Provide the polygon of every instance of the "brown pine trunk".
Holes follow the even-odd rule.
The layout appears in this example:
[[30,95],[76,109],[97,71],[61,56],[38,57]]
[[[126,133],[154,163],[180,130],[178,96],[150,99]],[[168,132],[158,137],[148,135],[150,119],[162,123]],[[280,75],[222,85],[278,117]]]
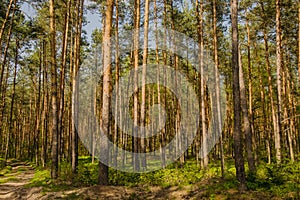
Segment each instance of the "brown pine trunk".
[[10,112],[9,129],[7,132],[6,146],[5,155],[5,160],[7,160],[9,153],[9,145],[11,138],[11,136],[14,132],[15,131],[13,125],[13,113],[15,99],[16,89],[16,77],[17,73],[18,59],[18,55],[19,41],[16,41],[15,58],[14,62],[15,62],[14,68],[13,79],[13,87],[11,101]]
[[221,113],[220,86],[220,80],[218,72],[219,64],[218,54],[217,37],[217,15],[216,4],[216,0],[213,0],[213,38],[214,54],[214,58],[215,70],[214,68],[215,74],[215,84],[216,104],[216,116],[217,114],[216,130],[218,131],[217,135],[220,135],[220,151],[221,163],[221,167],[222,177],[224,177],[224,160],[222,132],[222,124]]
[[[116,64],[115,81],[115,92],[116,90],[115,99],[115,119],[116,121],[114,127],[114,144],[116,144],[117,145],[119,137],[120,139],[121,137],[119,136],[118,123],[122,122],[121,121],[121,113],[120,115],[118,114],[119,110],[117,109],[118,107],[118,100],[121,95],[120,96],[119,89],[119,69],[120,65],[119,60],[119,37],[118,33],[119,29],[119,4],[118,0],[115,0],[115,9],[116,13],[115,32],[116,50],[115,60]],[[114,164],[117,166],[118,147],[117,149],[117,147],[112,151],[114,152],[113,157]]]
[[[145,127],[145,112],[146,94],[146,85],[145,87],[146,79],[147,68],[148,46],[148,38],[149,18],[149,0],[146,0],[145,3],[144,25],[144,38],[143,57],[142,80],[142,94],[141,113],[141,127]],[[145,155],[146,149],[145,142],[146,142],[145,138],[141,138],[141,152],[143,153],[141,159],[141,161],[143,169],[146,169],[146,153]],[[141,135],[142,137],[146,137],[146,133],[142,131]]]
[[289,63],[289,56],[290,55],[286,54],[286,67],[284,71],[283,69],[283,87],[284,107],[284,119],[282,123],[286,124],[285,125],[285,128],[284,128],[287,135],[286,135],[291,162],[293,163],[295,159],[294,156],[293,144],[292,140],[292,136],[294,133],[295,132],[294,121],[295,116],[294,116],[291,93],[290,84],[292,81],[290,76],[289,67],[288,69]]
[[257,59],[258,63],[258,73],[259,77],[260,93],[262,103],[262,107],[263,125],[263,131],[266,135],[265,141],[266,145],[268,161],[268,165],[269,164],[271,163],[271,155],[270,138],[270,132],[268,129],[268,125],[267,120],[268,116],[266,110],[265,95],[265,91],[263,83],[261,66],[261,62],[257,54],[256,43],[255,46],[255,58]]
[[60,89],[58,94],[59,104],[59,112],[58,116],[59,124],[59,135],[60,139],[59,143],[60,149],[60,154],[61,156],[64,152],[64,147],[63,142],[64,138],[63,133],[63,121],[64,117],[63,115],[65,111],[65,93],[64,95],[65,89],[65,73],[66,65],[67,51],[68,39],[69,21],[69,17],[71,2],[71,0],[68,0],[66,7],[66,12],[65,16],[64,29],[63,38],[62,49],[62,53],[61,60],[62,58],[61,64],[60,85]]
[[82,0],[77,2],[75,6],[76,10],[76,21],[75,26],[76,26],[74,42],[74,56],[72,74],[72,171],[75,175],[77,173],[78,163],[78,132],[77,128],[78,120],[78,88],[79,87],[78,78],[79,65],[80,57],[80,42],[82,25],[83,9],[84,0]]
[[248,92],[249,114],[249,118],[250,128],[252,140],[253,150],[254,162],[257,162],[256,143],[255,138],[254,123],[253,106],[252,99],[253,99],[252,95],[253,91],[252,86],[252,74],[251,55],[251,44],[250,29],[248,19],[248,17],[246,17],[246,21],[247,39],[247,52],[248,70]]
[[231,11],[232,33],[232,61],[233,83],[233,89],[234,111],[234,153],[236,173],[237,180],[239,181],[239,190],[243,192],[246,188],[245,170],[244,166],[243,151],[242,137],[241,128],[241,118],[240,114],[241,108],[240,96],[239,75],[239,65],[238,60],[239,56],[238,47],[239,43],[238,38],[238,0],[231,0]]
[[202,138],[202,147],[203,151],[200,153],[203,153],[202,164],[203,162],[203,168],[207,168],[208,164],[208,160],[207,143],[207,130],[206,123],[205,102],[205,87],[204,83],[203,56],[203,47],[204,49],[203,40],[203,2],[202,0],[200,1],[200,5],[198,4],[198,0],[196,0],[196,12],[198,24],[198,30],[197,28],[198,34],[198,39],[199,53],[198,58],[199,56],[200,78],[200,92],[201,112],[201,118]]
[[275,105],[273,95],[272,78],[271,72],[271,68],[269,60],[269,49],[268,45],[267,34],[265,30],[264,33],[264,40],[265,50],[266,66],[268,74],[268,83],[269,95],[271,107],[272,119],[274,135],[278,135],[279,133],[277,119],[277,117],[275,109]]
[[52,140],[52,158],[51,177],[55,180],[58,176],[58,122],[57,101],[57,82],[56,61],[56,38],[55,19],[54,0],[49,0],[50,22],[50,38],[51,60],[50,59],[51,66],[51,88],[52,110],[52,126],[51,130]]
[[280,0],[276,0],[276,65],[277,71],[276,69],[277,75],[277,100],[278,98],[277,106],[278,112],[277,116],[278,130],[276,134],[275,132],[275,144],[276,156],[276,160],[278,164],[281,162],[281,146],[280,142],[281,132],[281,111],[282,107],[281,92],[282,88],[281,83],[281,67],[282,63],[281,44],[281,23],[280,19],[281,15],[280,10],[280,5],[281,1]]
[[138,118],[138,76],[139,56],[138,52],[139,42],[139,36],[140,16],[140,0],[135,0],[134,3],[134,50],[133,54],[134,58],[134,112],[134,120],[133,135],[134,133],[133,142],[133,152],[137,154],[135,154],[134,153],[133,164],[134,170],[139,170],[140,168],[140,159],[138,153],[139,149],[139,145]]
[[47,160],[46,158],[47,154],[47,129],[48,125],[47,121],[48,111],[48,89],[47,80],[48,78],[46,54],[46,46],[45,41],[42,41],[43,55],[43,71],[42,69],[43,77],[43,81],[42,85],[43,89],[43,103],[42,101],[43,106],[42,115],[41,113],[42,118],[41,119],[42,123],[41,128],[42,126],[41,133],[41,155],[41,159],[42,165],[44,168]]
[[300,1],[298,1],[298,79],[300,83]]
[[255,166],[253,154],[252,145],[252,134],[251,130],[249,117],[248,112],[246,96],[245,86],[243,73],[242,64],[241,52],[239,48],[239,76],[240,92],[241,106],[243,117],[243,124],[245,135],[246,148],[247,154],[247,158],[249,169],[252,172],[256,171],[255,170]]
[[[265,55],[267,72],[268,74],[268,83],[269,95],[271,107],[272,118],[274,135],[275,137],[275,143],[276,157],[277,163],[279,158],[280,160],[280,139],[278,144],[278,137],[280,134],[280,130],[278,122],[278,113],[276,113],[274,99],[273,95],[272,76],[271,67],[269,59],[269,53],[268,38],[266,29],[263,30],[264,37]],[[265,13],[264,6],[262,2],[261,5],[261,6],[263,13]],[[266,27],[266,23],[264,23],[264,27]],[[264,19],[266,16],[264,15]]]
[[[103,85],[102,108],[102,117],[100,121],[100,125],[102,130],[107,137],[109,137],[110,125],[110,115],[111,93],[110,89],[111,85],[111,53],[110,42],[112,26],[112,22],[113,8],[114,0],[107,0],[106,3],[105,19],[105,23],[103,39],[104,43],[103,50],[103,65],[104,69],[103,74]],[[108,185],[108,166],[100,162],[99,161],[98,180],[98,185]],[[109,157],[109,151],[107,142],[101,142],[101,155],[100,159],[108,161]]]
[[36,117],[35,124],[35,159],[36,165],[39,165],[39,154],[40,136],[40,129],[41,115],[40,111],[41,105],[41,86],[42,68],[42,53],[40,50],[39,55],[39,60],[38,77],[38,81],[37,79],[38,86],[37,90],[38,90],[35,95],[35,113]]

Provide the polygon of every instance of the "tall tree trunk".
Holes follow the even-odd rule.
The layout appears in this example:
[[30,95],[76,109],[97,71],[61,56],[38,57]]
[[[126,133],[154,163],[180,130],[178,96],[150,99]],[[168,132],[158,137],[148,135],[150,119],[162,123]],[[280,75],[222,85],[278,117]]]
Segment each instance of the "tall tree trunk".
[[293,110],[292,96],[291,93],[291,85],[290,87],[292,81],[291,80],[290,73],[288,69],[289,68],[286,68],[286,72],[287,86],[287,94],[286,99],[287,97],[286,104],[286,109],[289,114],[288,113],[288,118],[289,130],[287,134],[288,138],[289,149],[291,160],[292,164],[293,163],[295,159],[294,156],[294,152],[292,138],[294,137],[291,135],[295,134],[295,114]]
[[[141,127],[145,127],[145,113],[146,95],[146,85],[145,87],[146,79],[147,68],[148,46],[148,38],[149,18],[149,0],[146,0],[145,3],[144,25],[144,38],[143,57],[142,80],[142,94],[141,113]],[[146,148],[145,144],[146,140],[146,133],[144,128],[144,132],[141,133],[141,136],[145,138],[141,138],[141,150],[143,154],[142,155],[141,159],[143,168],[146,169]]]
[[51,88],[52,110],[52,126],[51,130],[52,140],[52,158],[51,177],[55,180],[58,176],[58,122],[57,101],[57,82],[56,61],[56,34],[55,21],[55,17],[54,0],[49,0],[50,22],[50,40],[51,58],[50,62],[51,64]]
[[267,36],[267,34],[264,30],[264,38],[265,48],[266,66],[268,74],[268,83],[269,95],[271,107],[272,119],[274,135],[278,135],[279,133],[278,126],[277,115],[276,115],[274,99],[273,94],[272,80],[271,69],[269,58],[269,50]]
[[[40,50],[39,53],[39,65],[37,79],[38,89],[35,95],[35,111],[36,115],[35,130],[35,159],[36,165],[39,165],[39,147],[40,131],[41,113],[40,114],[41,102],[41,86],[42,68],[43,63],[42,58],[42,50]],[[40,46],[42,46],[41,44]]]
[[13,82],[13,88],[11,98],[10,115],[9,126],[9,130],[7,132],[6,148],[5,153],[5,160],[7,160],[9,153],[9,145],[11,136],[14,131],[15,131],[13,127],[13,113],[15,99],[16,87],[16,77],[17,73],[18,59],[18,54],[19,42],[17,38],[16,41],[15,57],[14,61],[15,63],[14,67]]
[[[265,55],[267,72],[268,74],[268,83],[269,95],[271,107],[272,118],[273,128],[275,139],[275,143],[276,155],[279,154],[280,156],[280,149],[278,149],[279,145],[280,147],[280,142],[278,145],[278,135],[280,135],[280,132],[278,122],[278,115],[276,114],[275,105],[273,94],[272,77],[271,66],[269,58],[269,51],[268,38],[266,29],[263,30],[264,37]],[[265,13],[264,6],[262,3],[261,5],[263,13]],[[266,27],[266,23],[264,23],[264,27]],[[276,148],[277,147],[277,150]]]
[[[119,72],[120,68],[119,49],[119,33],[118,35],[119,27],[119,1],[117,0],[115,0],[115,12],[116,10],[115,19],[115,34],[116,48],[115,61],[116,65],[115,82],[115,92],[116,90],[115,99],[115,122],[116,120],[114,127],[114,144],[118,144],[118,139],[122,138],[119,135],[118,123],[121,123],[121,114],[119,115],[120,110],[116,109],[118,108],[118,101],[119,97],[121,97],[119,89]],[[118,149],[117,147],[113,150],[114,154],[113,156],[114,162],[114,163],[117,167],[117,159],[118,153]]]
[[252,141],[252,135],[249,117],[248,112],[247,104],[245,87],[243,71],[242,66],[242,61],[241,52],[239,48],[239,77],[240,91],[241,107],[243,115],[243,123],[246,141],[247,160],[248,162],[249,170],[252,172],[256,171],[255,170],[255,165],[253,156]]
[[139,143],[138,116],[138,76],[139,56],[139,48],[138,50],[139,44],[139,36],[140,16],[140,0],[135,0],[134,3],[134,50],[133,54],[134,58],[134,112],[134,119],[133,136],[134,134],[133,141],[133,150],[134,154],[133,163],[134,170],[139,170],[140,168],[140,162],[138,153],[139,149]]
[[[247,40],[247,52],[248,70],[248,91],[249,113],[249,117],[250,129],[252,140],[253,149],[254,163],[257,161],[256,146],[255,137],[254,124],[253,105],[253,99],[252,79],[252,74],[251,55],[251,44],[250,29],[248,20],[248,16],[246,16],[246,22]],[[248,15],[247,13],[246,15]]]
[[75,26],[76,26],[74,42],[74,58],[73,62],[72,79],[72,172],[76,174],[77,173],[78,163],[78,132],[77,128],[78,122],[78,90],[79,88],[78,75],[80,60],[80,44],[82,25],[83,12],[83,8],[84,0],[82,0],[77,2],[77,5],[75,5],[76,11],[76,21]]
[[239,56],[238,47],[239,43],[238,38],[238,0],[231,0],[231,11],[232,33],[232,61],[233,83],[233,89],[234,111],[234,154],[235,160],[236,176],[239,183],[239,190],[243,192],[246,188],[245,170],[244,165],[243,153],[243,149],[241,127],[241,118],[240,114],[241,106],[240,97],[239,74],[239,65],[238,60]]
[[47,154],[47,131],[48,125],[47,121],[48,111],[48,85],[47,83],[48,77],[46,51],[46,43],[43,39],[42,43],[43,55],[43,71],[42,69],[43,77],[43,104],[42,117],[41,122],[42,120],[41,138],[42,142],[41,151],[41,159],[42,165],[44,168],[47,160],[47,158],[46,160]]
[[275,133],[275,144],[276,156],[276,160],[278,164],[281,162],[281,146],[280,142],[281,132],[281,111],[282,107],[281,98],[281,72],[282,59],[281,48],[281,25],[280,16],[281,18],[280,5],[281,1],[280,0],[276,0],[276,65],[277,71],[276,69],[277,75],[277,95],[278,103],[277,101],[278,112],[277,116],[278,124],[278,131],[279,132]]
[[[110,89],[111,85],[111,50],[110,46],[111,44],[110,40],[111,36],[112,24],[113,6],[114,0],[106,0],[105,22],[103,40],[104,41],[103,52],[103,65],[104,69],[103,74],[103,85],[102,108],[102,117],[100,121],[101,130],[109,137],[110,125],[110,115],[111,93]],[[99,162],[99,168],[98,181],[99,185],[108,185],[108,166],[103,163]],[[108,161],[109,155],[108,142],[101,142],[101,158]]]
[[263,83],[261,66],[262,66],[261,62],[257,54],[256,44],[254,42],[255,52],[255,59],[259,60],[258,61],[258,73],[259,77],[260,93],[262,104],[262,105],[263,125],[263,132],[266,133],[265,143],[266,143],[267,154],[268,160],[268,164],[272,163],[271,162],[271,155],[270,138],[270,131],[268,130],[266,108],[265,101],[265,91]]
[[300,83],[300,3],[298,3],[298,80]]
[[202,138],[202,148],[204,150],[200,153],[203,153],[202,164],[203,162],[203,168],[207,168],[208,165],[207,138],[206,115],[205,110],[205,86],[204,82],[203,55],[203,50],[204,46],[203,37],[203,0],[200,1],[200,5],[199,6],[198,0],[196,0],[196,13],[198,24],[197,30],[198,34],[198,39],[199,53],[198,58],[199,56],[200,78],[200,92],[201,112],[201,118]]
[[58,95],[59,103],[59,112],[58,116],[59,122],[59,132],[60,142],[59,140],[60,146],[60,156],[63,152],[63,146],[62,142],[64,137],[63,136],[63,121],[64,117],[63,116],[65,108],[65,93],[64,95],[65,89],[65,72],[66,66],[67,50],[68,40],[69,20],[69,16],[71,4],[71,0],[68,0],[66,7],[66,12],[65,17],[64,28],[62,46],[61,64],[60,81],[60,87]]
[[217,120],[216,125],[217,135],[220,136],[220,149],[221,163],[221,167],[222,177],[224,177],[224,158],[223,147],[222,128],[221,109],[220,90],[220,80],[218,72],[219,64],[218,54],[217,37],[217,15],[216,4],[216,0],[213,0],[213,36],[214,56],[214,60],[215,70],[214,68],[215,74],[215,84],[216,104],[216,110]]

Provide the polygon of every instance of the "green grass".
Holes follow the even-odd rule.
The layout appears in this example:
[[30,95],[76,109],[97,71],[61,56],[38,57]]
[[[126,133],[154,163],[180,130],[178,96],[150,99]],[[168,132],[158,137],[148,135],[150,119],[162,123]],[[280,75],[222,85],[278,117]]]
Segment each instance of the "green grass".
[[48,185],[51,179],[50,178],[50,171],[46,169],[37,169],[35,173],[33,178],[27,186],[27,187],[31,187],[46,186]]
[[19,172],[27,171],[29,169],[21,167],[16,170]]
[[7,166],[1,170],[0,173],[0,177],[3,176],[7,175],[8,174],[12,171],[12,167],[11,166]]
[[12,176],[4,179],[0,179],[0,184],[6,183],[9,182],[13,182],[18,180],[16,177]]

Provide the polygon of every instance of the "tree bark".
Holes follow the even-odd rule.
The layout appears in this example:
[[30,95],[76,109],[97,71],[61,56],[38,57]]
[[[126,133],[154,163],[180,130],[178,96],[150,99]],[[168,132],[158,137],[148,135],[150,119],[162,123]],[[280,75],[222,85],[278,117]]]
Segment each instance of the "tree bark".
[[63,154],[63,137],[64,139],[63,132],[63,122],[64,116],[63,116],[65,109],[65,74],[67,55],[68,38],[69,24],[69,17],[71,2],[71,0],[68,0],[66,7],[66,12],[65,17],[63,37],[62,46],[61,64],[60,81],[60,87],[58,95],[59,103],[59,112],[58,116],[59,124],[59,132],[60,142],[59,140],[60,146],[60,155]]
[[58,126],[58,122],[57,101],[57,82],[56,61],[56,36],[55,19],[55,15],[54,0],[49,0],[50,23],[50,37],[51,55],[50,59],[51,67],[51,88],[52,110],[52,126],[51,130],[52,140],[52,158],[51,177],[55,180],[58,176]]
[[241,106],[240,97],[239,74],[239,65],[238,60],[239,56],[238,47],[239,42],[238,39],[238,0],[231,0],[231,11],[232,33],[232,64],[233,82],[233,86],[234,120],[234,153],[236,173],[237,180],[239,181],[239,190],[243,192],[246,188],[245,170],[244,165],[243,152],[243,148],[241,132],[241,126],[240,122],[241,118],[240,114]]
[[140,16],[140,0],[135,0],[134,3],[134,50],[133,54],[134,58],[134,112],[133,110],[134,114],[133,141],[133,152],[137,154],[135,154],[134,153],[133,164],[134,170],[139,170],[140,168],[140,159],[138,154],[139,148],[139,144],[138,117],[138,75],[139,55],[139,48],[138,50],[139,44],[139,36]]
[[[272,118],[273,128],[275,139],[275,143],[276,155],[281,155],[280,154],[280,149],[277,148],[280,146],[280,142],[278,145],[278,135],[280,135],[280,132],[278,122],[278,116],[275,109],[275,104],[273,94],[272,77],[271,66],[269,58],[269,51],[268,38],[266,29],[263,30],[264,37],[265,55],[267,72],[268,74],[268,83],[269,95],[271,107]],[[265,13],[264,7],[262,3],[261,5],[263,13]],[[264,27],[266,27],[266,23],[264,23]],[[276,156],[276,160],[280,159]]]
[[224,158],[223,147],[222,128],[221,109],[220,90],[220,80],[218,72],[219,64],[218,54],[217,37],[217,15],[216,4],[216,0],[213,0],[213,36],[214,56],[214,60],[215,70],[214,68],[215,74],[215,84],[216,104],[216,116],[217,114],[216,130],[218,131],[217,135],[220,135],[220,151],[221,163],[221,167],[222,177],[224,177]]
[[[119,92],[119,72],[120,68],[119,51],[119,37],[118,33],[119,29],[119,1],[117,0],[115,0],[116,19],[115,24],[115,32],[116,50],[115,61],[116,65],[115,80],[115,92],[116,90],[115,99],[115,121],[121,123],[121,112],[119,115],[118,105],[118,100],[121,96]],[[118,123],[115,123],[114,130],[114,144],[117,145],[118,140],[120,136],[119,137]],[[114,162],[114,163],[117,167],[117,163],[118,149],[117,147],[113,150],[114,154],[113,156]]]
[[[103,65],[104,69],[103,74],[103,85],[102,108],[102,117],[100,121],[100,125],[101,129],[106,136],[109,137],[110,125],[110,115],[111,93],[110,89],[111,85],[111,51],[110,44],[111,46],[110,37],[111,39],[112,22],[113,6],[114,0],[107,0],[106,3],[105,19],[105,23],[103,41]],[[99,166],[98,183],[100,185],[108,185],[108,166],[101,162],[99,162]],[[108,161],[109,155],[108,143],[106,142],[100,141],[101,147],[100,152],[101,150],[101,159]]]
[[[253,149],[254,163],[257,162],[257,154],[256,149],[257,151],[255,139],[254,123],[253,104],[253,95],[252,78],[252,74],[251,55],[251,43],[250,30],[248,16],[246,16],[246,22],[247,40],[247,52],[248,70],[248,93],[249,111],[249,118],[250,128],[252,140]],[[247,13],[246,15],[248,15]]]
[[300,1],[298,1],[298,80],[300,83]]
[[16,89],[16,78],[17,74],[18,58],[18,54],[19,42],[17,38],[16,45],[15,54],[15,58],[14,62],[15,62],[14,66],[13,81],[13,86],[11,98],[10,115],[9,126],[9,130],[7,132],[6,148],[5,153],[5,159],[6,161],[9,155],[9,145],[12,133],[15,131],[13,125],[13,113],[15,99]]
[[242,66],[242,61],[241,52],[239,48],[239,76],[240,92],[241,106],[243,117],[243,123],[246,141],[246,145],[247,157],[248,164],[250,172],[254,172],[255,170],[255,166],[253,154],[252,143],[252,134],[249,117],[248,112],[247,104],[245,87],[243,71]]
[[277,116],[278,130],[275,134],[275,140],[276,160],[278,165],[281,161],[281,146],[280,142],[281,134],[281,111],[282,107],[281,92],[282,88],[281,83],[281,67],[282,63],[281,46],[281,24],[280,17],[281,19],[280,5],[281,1],[280,0],[276,0],[276,65],[277,71],[276,69],[277,75],[277,97],[278,101],[277,104],[278,112]]
[[[146,85],[145,87],[146,79],[147,68],[148,46],[148,38],[149,18],[149,0],[146,0],[145,3],[144,25],[144,38],[143,57],[142,80],[142,94],[141,113],[141,127],[145,127],[145,113],[146,95]],[[146,168],[146,148],[145,144],[146,140],[145,138],[141,138],[141,150],[143,154],[142,155],[141,160],[142,166],[145,170]],[[146,137],[146,133],[142,131],[141,136]]]

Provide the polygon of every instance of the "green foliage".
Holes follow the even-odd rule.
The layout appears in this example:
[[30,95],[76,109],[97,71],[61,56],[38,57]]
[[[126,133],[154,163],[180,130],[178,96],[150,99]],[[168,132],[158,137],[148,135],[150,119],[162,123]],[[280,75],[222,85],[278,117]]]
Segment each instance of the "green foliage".
[[50,181],[51,183],[50,176],[50,171],[45,169],[37,169],[33,178],[27,186],[30,187],[47,186],[49,186]]
[[199,168],[194,161],[188,161],[180,168],[175,167],[176,164],[170,165],[167,168],[147,173],[143,173],[139,174],[120,172],[112,169],[110,169],[110,175],[109,180],[111,184],[116,185],[134,186],[141,185],[153,185],[165,187],[176,186],[181,186],[190,185],[195,183],[201,180],[204,176],[215,173],[213,170],[208,172],[204,171],[200,171]]
[[78,182],[81,182],[82,184],[89,185],[93,185],[97,184],[98,176],[98,164],[97,162],[93,163],[91,161],[91,157],[80,157],[79,160],[78,173],[76,178]]
[[12,171],[12,167],[11,166],[7,166],[1,170],[0,173],[2,176],[7,174],[11,172]]
[[299,162],[295,162],[297,163],[291,164],[292,163],[278,165],[274,164],[266,165],[259,165],[255,174],[248,174],[247,185],[248,189],[253,190],[268,191],[273,194],[285,198],[290,198],[290,196],[294,196],[298,193],[300,188],[299,185],[300,184],[299,179],[300,172],[299,169]]
[[5,159],[0,157],[0,170],[4,168],[6,165],[6,160]]
[[12,176],[11,177],[4,179],[0,179],[0,184],[6,183],[12,181],[17,181],[18,179],[16,177]]
[[[223,180],[221,177],[220,163],[210,164],[206,170],[200,169],[195,160],[189,160],[181,166],[175,162],[164,169],[146,173],[126,173],[109,168],[109,184],[114,185],[133,187],[142,187],[145,191],[152,186],[158,186],[167,189],[174,186],[180,188],[191,186],[202,192],[201,196],[210,199],[219,199],[220,196],[230,198],[232,194],[228,194],[228,190],[238,196],[238,182],[235,176],[235,168],[233,159],[226,161],[225,172],[225,176]],[[299,191],[299,163],[278,165],[274,164],[269,165],[264,163],[258,166],[255,173],[248,172],[247,177],[247,186],[249,190],[245,195],[245,199],[250,198],[263,198],[276,197],[290,199],[296,198]],[[98,170],[98,162],[93,163],[90,156],[79,157],[79,163],[77,175],[72,174],[70,162],[64,161],[60,162],[60,176],[58,180],[54,181],[50,180],[50,170],[36,169],[36,173],[29,186],[43,186],[43,191],[61,191],[84,186],[91,186],[97,184]],[[132,193],[128,199],[139,199],[138,193]],[[244,198],[242,195],[237,198]],[[250,197],[246,195],[255,195]]]

